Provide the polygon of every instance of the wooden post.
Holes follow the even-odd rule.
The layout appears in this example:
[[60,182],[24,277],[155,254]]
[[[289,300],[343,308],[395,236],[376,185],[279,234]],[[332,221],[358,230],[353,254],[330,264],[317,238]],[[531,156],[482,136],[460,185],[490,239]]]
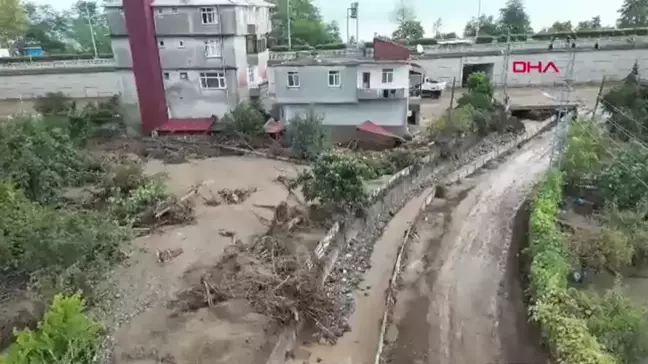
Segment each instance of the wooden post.
[[452,115],[454,104],[454,100],[456,81],[456,77],[453,77],[450,102],[448,110],[448,122],[450,126],[452,123]]
[[605,82],[605,77],[604,75],[601,81],[598,93],[595,101],[595,105],[593,110],[592,113],[592,119],[590,120],[594,121],[595,116],[597,109],[599,105],[600,100],[603,90]]

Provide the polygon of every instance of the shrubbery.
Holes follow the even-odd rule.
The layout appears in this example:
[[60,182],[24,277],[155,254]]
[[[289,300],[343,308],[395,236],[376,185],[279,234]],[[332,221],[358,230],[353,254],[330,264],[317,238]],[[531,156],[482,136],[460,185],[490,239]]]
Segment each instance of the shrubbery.
[[244,136],[257,137],[262,135],[265,133],[264,126],[266,121],[262,113],[255,107],[249,103],[239,103],[230,113],[224,116],[222,121],[226,126],[228,131]]
[[328,152],[321,155],[313,162],[311,170],[301,174],[299,179],[304,197],[309,201],[318,200],[324,204],[329,204],[342,209],[349,210],[361,206],[366,202],[368,197],[365,186],[365,181],[370,178],[375,177],[374,171],[360,159],[354,156],[332,152]]
[[96,356],[98,352],[102,332],[102,328],[100,324],[84,314],[85,304],[78,294],[67,297],[58,295],[54,298],[52,305],[35,331],[28,329],[16,332],[16,341],[9,349],[5,357],[0,357],[0,363],[5,364],[90,364],[98,362]]
[[287,127],[287,136],[292,148],[293,153],[295,157],[307,160],[314,160],[324,151],[329,147],[329,136],[322,123],[322,116],[318,114],[311,108],[307,113],[298,115],[289,121]]
[[617,362],[613,357],[603,351],[603,347],[589,331],[586,320],[578,316],[578,311],[574,312],[574,308],[579,308],[569,291],[567,279],[570,269],[562,235],[557,226],[559,207],[562,197],[562,180],[558,172],[551,172],[539,187],[534,198],[530,222],[530,244],[529,249],[532,259],[530,271],[530,289],[532,298],[531,317],[539,323],[550,350],[557,362],[562,363],[612,364]]

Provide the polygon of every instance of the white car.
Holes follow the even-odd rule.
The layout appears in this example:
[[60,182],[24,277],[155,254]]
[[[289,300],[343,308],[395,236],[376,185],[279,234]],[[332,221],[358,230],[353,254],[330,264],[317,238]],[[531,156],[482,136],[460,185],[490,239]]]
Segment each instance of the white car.
[[443,91],[447,88],[447,83],[438,81],[425,77],[422,84],[420,86],[420,93],[421,97],[425,98],[426,97],[430,97],[436,99],[440,98]]

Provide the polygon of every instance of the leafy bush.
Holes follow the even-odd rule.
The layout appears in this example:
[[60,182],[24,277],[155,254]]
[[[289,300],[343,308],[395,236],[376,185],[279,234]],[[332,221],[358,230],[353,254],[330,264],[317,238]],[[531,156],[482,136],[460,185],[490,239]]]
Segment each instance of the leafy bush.
[[62,92],[48,92],[43,96],[39,96],[34,103],[34,110],[43,115],[44,116],[59,115],[63,114],[64,115],[70,112],[76,108],[76,106],[73,100]]
[[42,203],[55,202],[62,188],[78,184],[88,178],[87,168],[87,159],[74,143],[65,131],[58,128],[52,128],[45,122],[33,119],[25,119],[5,123],[0,125],[0,179],[12,181],[21,188],[29,199]]
[[476,36],[475,43],[478,44],[488,44],[493,43],[493,42],[495,38],[491,36],[478,36],[477,38]]
[[36,332],[28,329],[16,333],[16,341],[9,349],[6,357],[0,359],[3,364],[88,364],[95,363],[100,343],[102,328],[99,323],[84,314],[85,303],[78,294],[68,297],[57,295],[54,299],[52,305],[41,321]]
[[433,123],[428,126],[428,133],[433,137],[439,134],[448,135],[452,134],[459,135],[476,131],[476,126],[474,121],[476,110],[472,105],[468,104],[452,110],[452,122],[449,124],[447,112],[445,113]]
[[315,46],[315,49],[320,50],[335,50],[346,49],[348,44],[344,43],[329,43],[327,44],[322,44]]
[[469,74],[471,75],[468,78],[468,88],[469,92],[474,93],[482,94],[492,98],[494,94],[494,89],[491,83],[489,78],[485,72],[477,72]]
[[645,309],[634,304],[622,294],[617,283],[615,289],[609,290],[604,296],[591,292],[578,292],[577,297],[582,319],[586,320],[589,331],[593,334],[604,347],[610,353],[621,363],[642,363],[648,355],[648,317]]
[[153,220],[154,209],[169,198],[169,196],[164,185],[160,180],[152,179],[133,189],[125,191],[118,189],[108,199],[109,206],[108,208],[111,215],[122,225],[139,227],[145,225]]
[[566,183],[573,186],[586,185],[592,183],[598,176],[601,170],[603,162],[610,156],[605,152],[610,144],[609,138],[600,126],[583,120],[580,120],[571,124],[568,139],[567,146],[563,157],[562,166]]
[[312,165],[311,170],[301,174],[299,179],[304,197],[309,201],[318,200],[325,204],[330,204],[343,209],[351,209],[366,203],[367,195],[365,187],[365,180],[375,176],[374,171],[360,159],[352,155],[327,152],[319,156]]
[[274,46],[270,48],[271,51],[276,52],[285,52],[289,51],[289,50],[287,45],[277,45],[279,46]]
[[265,134],[264,127],[266,121],[262,113],[252,105],[244,102],[245,103],[240,103],[228,114],[223,117],[223,122],[229,131],[246,136],[259,136]]
[[298,115],[291,119],[287,126],[287,136],[291,144],[293,153],[296,157],[308,160],[313,160],[329,147],[329,142],[328,134],[322,124],[322,116],[317,114],[312,108],[307,113]]
[[619,145],[610,152],[614,157],[606,159],[602,166],[601,170],[597,177],[597,184],[603,197],[609,201],[615,201],[621,209],[632,208],[636,206],[645,196],[645,186],[643,181],[648,181],[648,169],[645,165],[645,161],[648,160],[648,150],[641,144],[634,142]]
[[119,244],[128,238],[128,233],[103,216],[87,211],[73,211],[65,209],[56,209],[29,201],[21,191],[8,182],[1,182],[0,187],[0,230],[3,234],[0,244],[0,265],[6,270],[33,277],[40,288],[47,290],[51,288],[76,290],[81,289],[89,293],[94,286],[97,278],[103,273],[102,268],[119,259]]
[[532,259],[530,271],[530,291],[533,305],[529,309],[533,320],[539,322],[543,335],[556,361],[562,363],[617,364],[614,357],[604,352],[603,347],[589,331],[586,320],[578,315],[578,311],[574,312],[574,308],[579,306],[568,288],[567,279],[570,268],[562,236],[557,226],[559,207],[562,197],[562,180],[558,172],[551,171],[535,193],[530,222],[530,245],[528,250]]
[[416,44],[425,45],[434,45],[438,44],[438,43],[437,39],[433,38],[420,38],[422,39],[417,39],[410,42],[408,43],[411,45],[418,45]]

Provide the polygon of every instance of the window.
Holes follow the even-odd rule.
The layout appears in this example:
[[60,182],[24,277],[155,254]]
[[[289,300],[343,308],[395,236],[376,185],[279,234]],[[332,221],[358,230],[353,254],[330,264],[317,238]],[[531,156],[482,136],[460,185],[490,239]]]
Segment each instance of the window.
[[122,14],[124,14],[124,9],[122,8],[119,9],[120,14],[124,15]]
[[340,87],[341,85],[341,78],[340,71],[329,71],[328,74],[328,86],[331,87]]
[[201,8],[200,11],[201,12],[202,24],[217,24],[218,22],[217,18],[216,9],[214,8]]
[[162,14],[163,12],[163,8],[158,8],[157,10],[159,14]]
[[184,80],[188,80],[188,73],[186,72],[180,72],[179,77],[180,75],[180,79]]
[[362,84],[363,88],[370,88],[371,84],[370,79],[371,79],[370,74],[370,72],[363,72],[362,75]]
[[221,47],[222,40],[218,39],[211,39],[209,40],[205,40],[204,44],[205,56],[205,57],[210,58],[215,58],[220,57],[222,56]]
[[206,72],[204,73],[200,73],[200,83],[202,88],[207,89],[225,89],[226,85],[225,72]]
[[165,44],[165,42],[161,40],[160,42],[159,40],[159,46],[160,48],[164,48]]
[[257,39],[256,35],[247,35],[246,38],[246,50],[247,54],[254,54],[258,53],[257,43]]
[[248,82],[250,83],[254,83],[255,81],[255,75],[254,68],[252,67],[248,67]]
[[184,48],[185,46],[183,39],[182,41],[181,39],[178,43],[178,48]]
[[178,12],[178,8],[176,7],[172,7],[172,12],[173,14],[177,14]]
[[297,72],[288,72],[288,87],[293,87],[295,88],[300,87],[299,73]]
[[393,69],[383,69],[382,72],[382,83],[392,83],[393,81]]
[[169,80],[170,78],[170,74],[168,72],[164,72],[163,75],[165,80]]

